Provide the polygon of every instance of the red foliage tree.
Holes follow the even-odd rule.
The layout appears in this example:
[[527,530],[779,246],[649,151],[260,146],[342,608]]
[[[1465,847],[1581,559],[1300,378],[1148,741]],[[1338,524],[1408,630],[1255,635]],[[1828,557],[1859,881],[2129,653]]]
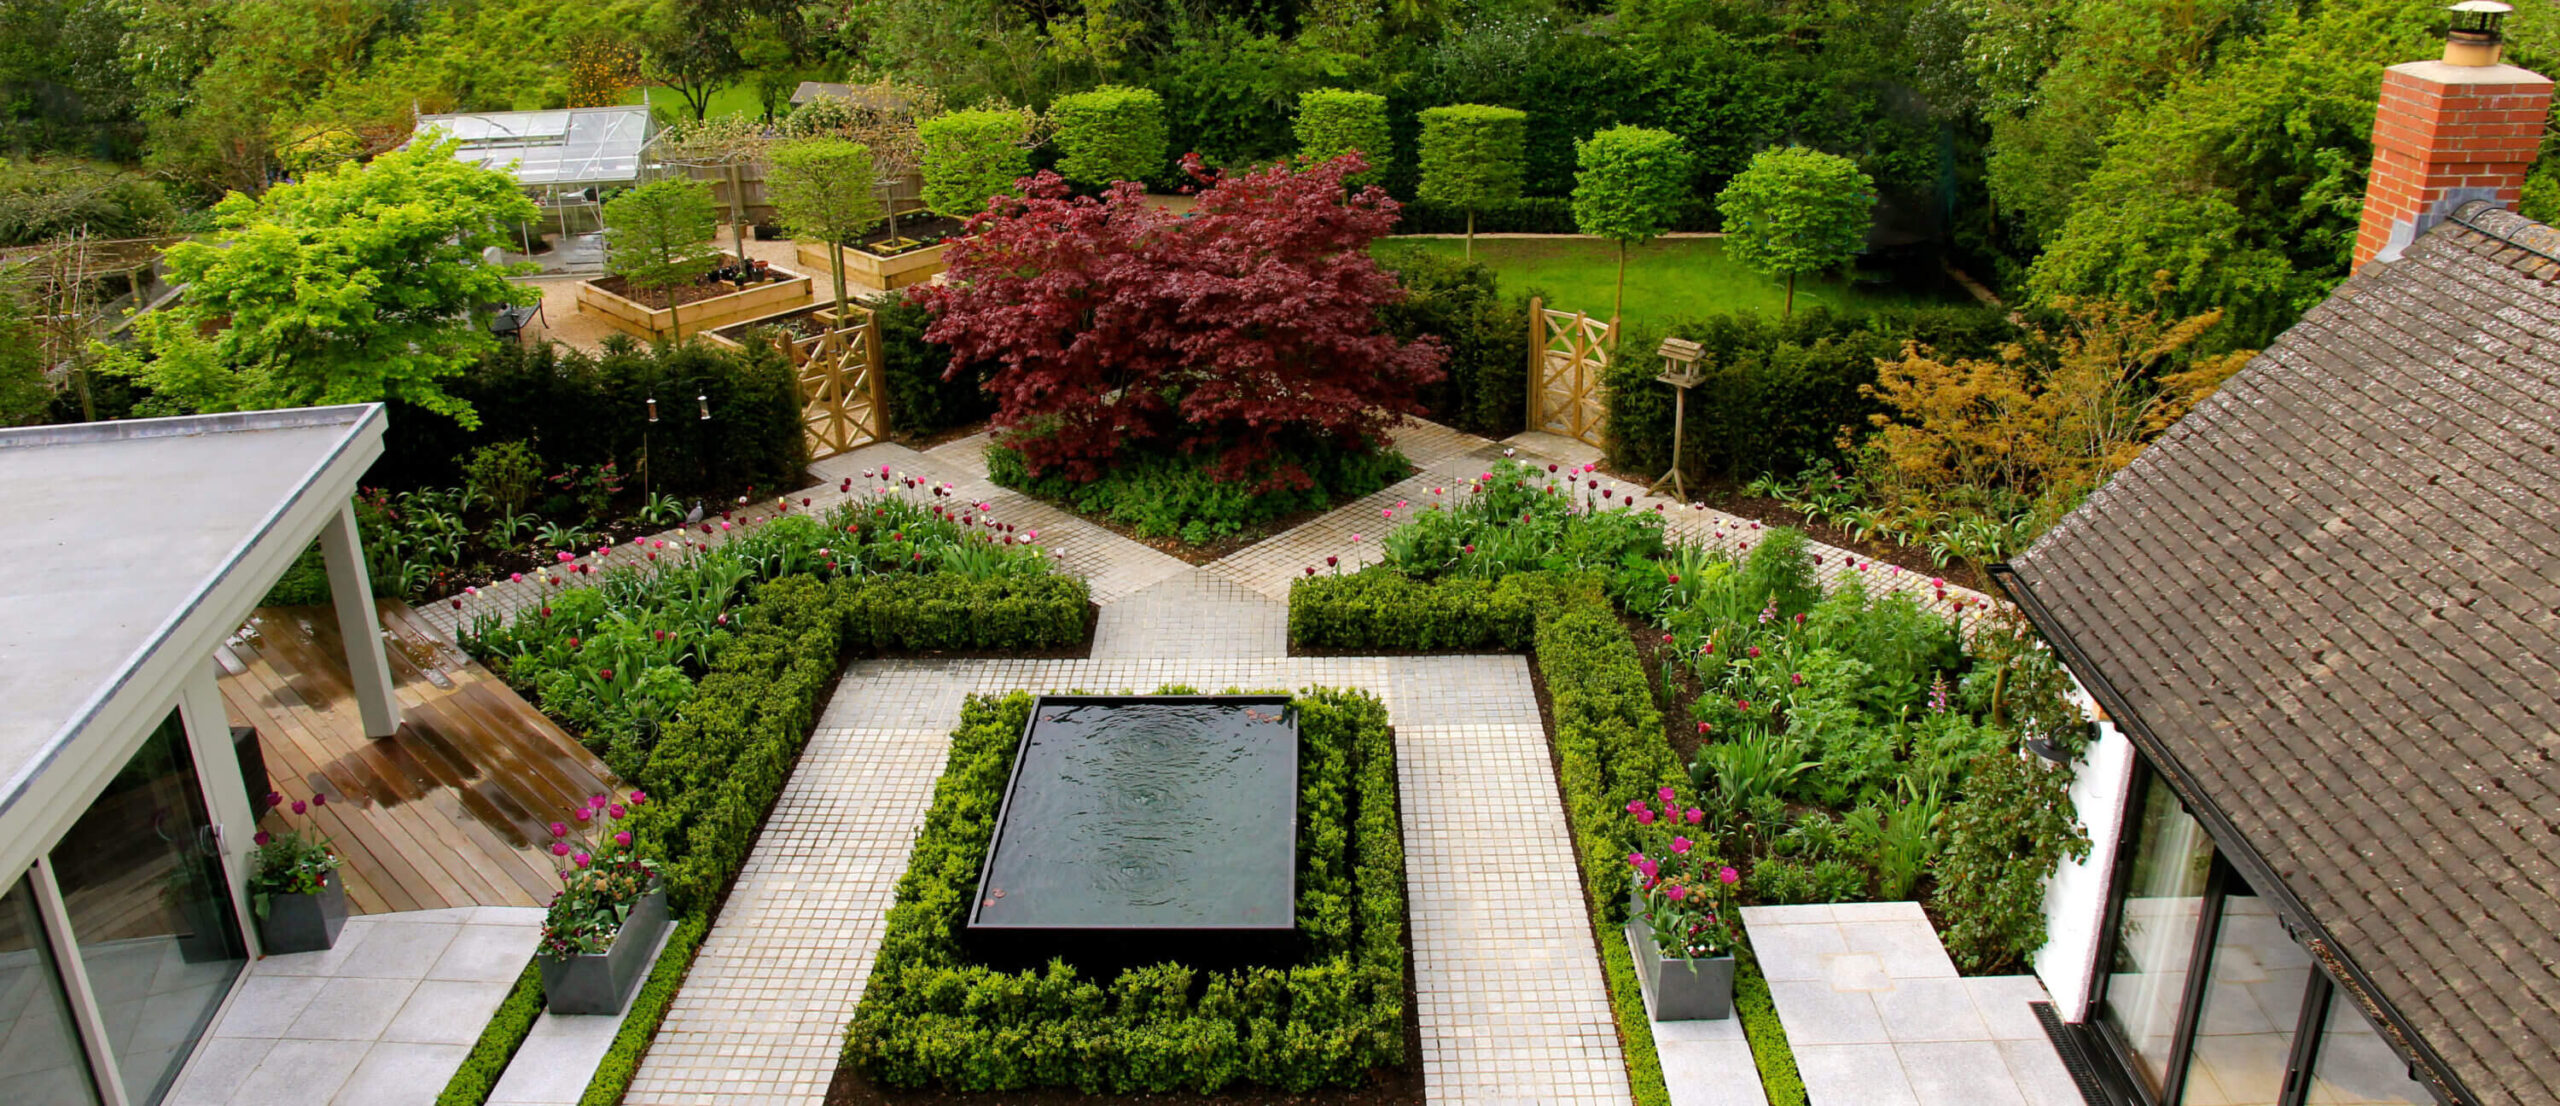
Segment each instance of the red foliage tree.
[[[953,366],[999,363],[989,387],[999,401],[995,423],[1036,472],[1056,469],[1079,481],[1098,477],[1117,453],[1135,446],[1215,454],[1217,480],[1252,480],[1262,487],[1304,486],[1308,478],[1283,456],[1294,449],[1378,449],[1388,429],[1421,410],[1415,390],[1440,378],[1447,351],[1432,337],[1405,344],[1380,331],[1375,311],[1404,295],[1394,277],[1375,263],[1367,248],[1393,227],[1400,207],[1378,187],[1346,192],[1344,177],[1367,168],[1354,154],[1304,169],[1279,166],[1216,180],[1187,217],[1146,205],[1137,184],[1123,182],[1100,197],[1074,196],[1053,172],[1032,177],[1023,197],[997,197],[948,250],[948,282],[918,295],[935,317],[926,339],[951,347]],[[1184,166],[1206,180],[1195,155]]]

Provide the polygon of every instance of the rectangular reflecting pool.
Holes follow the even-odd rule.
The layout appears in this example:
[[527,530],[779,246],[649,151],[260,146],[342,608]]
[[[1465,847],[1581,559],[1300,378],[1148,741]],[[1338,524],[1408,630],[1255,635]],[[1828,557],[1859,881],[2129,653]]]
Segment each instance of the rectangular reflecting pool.
[[1287,696],[1040,696],[1017,754],[967,925],[974,952],[991,963],[1029,966],[1060,956],[1089,971],[1174,959],[1200,966],[1279,962],[1289,956],[1294,937],[1298,734]]

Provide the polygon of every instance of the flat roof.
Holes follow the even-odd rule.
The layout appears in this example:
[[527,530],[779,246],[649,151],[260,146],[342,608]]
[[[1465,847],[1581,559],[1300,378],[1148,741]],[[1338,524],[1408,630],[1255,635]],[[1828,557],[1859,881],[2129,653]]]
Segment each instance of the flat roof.
[[629,182],[637,179],[642,149],[652,135],[649,109],[643,106],[611,106],[586,108],[420,115],[412,143],[434,132],[459,141],[455,159],[486,168],[512,172],[521,184],[531,186]]
[[[14,804],[177,628],[231,577],[235,568],[333,462],[381,434],[387,419],[377,404],[0,429],[0,566],[0,749],[0,810]],[[248,582],[262,592],[272,580]]]

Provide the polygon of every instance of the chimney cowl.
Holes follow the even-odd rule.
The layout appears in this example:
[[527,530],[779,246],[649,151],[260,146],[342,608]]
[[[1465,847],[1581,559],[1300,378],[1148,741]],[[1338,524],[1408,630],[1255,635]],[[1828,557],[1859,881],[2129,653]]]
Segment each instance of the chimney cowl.
[[2501,25],[2505,16],[2513,10],[2512,6],[2499,0],[2461,0],[2447,9],[2451,14],[2443,59],[2446,64],[2465,67],[2486,67],[2500,64],[2503,52]]

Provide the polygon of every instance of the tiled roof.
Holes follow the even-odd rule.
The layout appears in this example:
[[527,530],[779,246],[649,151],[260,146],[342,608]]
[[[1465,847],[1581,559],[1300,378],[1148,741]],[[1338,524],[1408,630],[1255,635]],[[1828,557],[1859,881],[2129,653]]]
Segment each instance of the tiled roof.
[[2560,232],[2475,202],[2392,261],[2355,276],[2012,565],[2017,581],[2184,770],[2475,1099],[2489,1106],[2560,1103],[2560,609],[2560,245]]

